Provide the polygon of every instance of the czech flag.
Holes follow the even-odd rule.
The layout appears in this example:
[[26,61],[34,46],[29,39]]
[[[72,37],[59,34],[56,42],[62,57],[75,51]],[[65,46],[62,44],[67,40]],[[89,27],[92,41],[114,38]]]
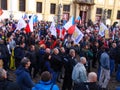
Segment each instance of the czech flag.
[[26,33],[33,32],[33,23],[34,15],[32,15],[30,19],[28,25],[27,23],[26,30],[25,28]]
[[74,17],[72,16],[69,20],[63,27],[67,30],[68,34],[73,34],[73,33],[75,29],[74,21]]
[[82,17],[78,16],[75,21],[75,23],[80,24],[81,24],[81,18]]

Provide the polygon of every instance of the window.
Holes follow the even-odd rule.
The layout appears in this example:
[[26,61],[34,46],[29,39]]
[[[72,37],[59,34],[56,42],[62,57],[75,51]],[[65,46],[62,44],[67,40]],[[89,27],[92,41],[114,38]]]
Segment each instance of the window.
[[63,11],[71,12],[70,11],[70,5],[63,5]]
[[37,9],[36,7],[36,12],[41,13],[42,13],[42,2],[37,2],[37,7],[36,5]]
[[96,14],[102,14],[102,8],[97,8],[96,10]]
[[50,10],[50,14],[55,14],[56,4],[53,4],[52,2]]
[[120,19],[120,9],[117,13],[117,19]]
[[7,0],[1,0],[1,7],[3,10],[7,10]]
[[112,10],[110,9],[108,9],[107,14],[107,18],[111,18]]
[[19,0],[19,11],[25,11],[26,4],[26,0]]

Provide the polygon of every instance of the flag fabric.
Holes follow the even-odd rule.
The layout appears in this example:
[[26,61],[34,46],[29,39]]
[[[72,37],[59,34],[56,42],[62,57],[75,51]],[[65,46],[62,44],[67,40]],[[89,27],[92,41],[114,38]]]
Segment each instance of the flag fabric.
[[64,36],[66,35],[66,31],[63,27],[62,29],[61,34],[61,39],[64,40]]
[[102,23],[100,23],[100,27],[99,34],[101,37],[105,36],[105,30],[108,30],[107,26]]
[[57,37],[56,27],[55,24],[54,20],[51,24],[50,28],[49,29],[51,33],[51,35],[55,35],[53,36]]
[[38,16],[36,15],[34,15],[33,24],[35,27],[37,24],[38,20]]
[[0,7],[0,17],[3,13],[3,11]]
[[74,17],[72,16],[69,20],[63,27],[67,30],[73,25],[74,25]]
[[73,33],[71,38],[72,38],[75,44],[79,44],[80,40],[83,38],[84,34],[75,26],[75,30],[74,33]]
[[30,29],[29,24],[27,24],[25,29],[26,33],[30,33],[31,32]]
[[33,32],[33,25],[34,15],[32,15],[29,21],[29,24],[30,32]]
[[25,14],[21,17],[25,20],[29,20],[28,17],[28,16],[29,15]]
[[75,21],[75,23],[81,24],[81,18],[82,17],[78,16]]
[[20,18],[17,24],[17,27],[15,31],[17,30],[21,30],[21,29],[26,27],[26,22],[22,19],[24,18]]
[[68,30],[68,34],[73,34],[73,33],[75,30],[75,25],[72,25]]
[[61,26],[62,25],[58,24],[56,30],[57,30],[57,34],[60,38],[61,36]]

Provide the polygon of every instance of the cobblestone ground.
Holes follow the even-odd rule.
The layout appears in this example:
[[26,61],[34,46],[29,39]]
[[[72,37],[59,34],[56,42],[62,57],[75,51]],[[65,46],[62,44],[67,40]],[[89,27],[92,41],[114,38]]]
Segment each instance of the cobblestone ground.
[[[119,86],[120,86],[120,82],[117,82],[115,78],[115,73],[114,73],[110,80],[108,87],[109,90],[116,90],[116,87]],[[13,81],[17,80],[16,79],[16,75],[15,77],[14,71],[8,71],[8,78]],[[40,76],[38,74],[37,77],[34,79],[32,80],[36,83],[40,80]],[[61,78],[61,83],[57,83],[60,88],[62,87],[62,82],[63,80]],[[98,70],[95,69],[93,69],[91,70],[96,72]]]

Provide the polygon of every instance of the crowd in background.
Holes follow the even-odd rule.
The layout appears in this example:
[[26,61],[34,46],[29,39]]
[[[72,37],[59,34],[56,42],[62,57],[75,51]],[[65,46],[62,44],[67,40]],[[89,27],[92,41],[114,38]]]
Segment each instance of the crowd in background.
[[[61,83],[60,79],[63,79],[62,88],[62,90],[72,90],[73,87],[74,89],[75,90],[94,90],[107,90],[107,87],[108,83],[114,72],[116,72],[116,78],[119,82],[120,80],[120,75],[119,77],[120,71],[120,28],[115,22],[112,26],[107,26],[109,30],[109,38],[101,37],[98,32],[99,32],[100,26],[99,27],[99,22],[94,24],[91,20],[89,20],[83,24],[80,25],[76,23],[76,26],[81,30],[84,35],[83,39],[78,43],[80,44],[74,44],[74,42],[71,38],[71,35],[66,32],[64,39],[59,38],[59,36],[56,37],[52,35],[49,29],[51,22],[39,21],[34,27],[34,31],[29,33],[26,33],[24,28],[20,30],[16,30],[16,26],[17,22],[15,21],[10,21],[6,19],[2,25],[0,29],[0,61],[3,61],[3,65],[1,65],[0,70],[0,88],[4,88],[1,90],[55,90],[59,90],[60,87],[58,87],[57,82]],[[7,76],[3,78],[2,73],[4,74],[5,72],[11,70],[15,70],[16,78],[16,83],[8,82],[10,83],[7,82],[5,86],[9,84],[8,86],[16,86],[15,89],[9,89],[11,88],[3,89],[6,87],[3,87],[6,81]],[[37,75],[41,76],[41,79],[39,83],[36,84],[31,80],[37,77]],[[91,70],[94,68],[98,69],[97,75]],[[57,23],[62,27],[63,22],[61,21]],[[97,79],[99,83],[97,85]]]

